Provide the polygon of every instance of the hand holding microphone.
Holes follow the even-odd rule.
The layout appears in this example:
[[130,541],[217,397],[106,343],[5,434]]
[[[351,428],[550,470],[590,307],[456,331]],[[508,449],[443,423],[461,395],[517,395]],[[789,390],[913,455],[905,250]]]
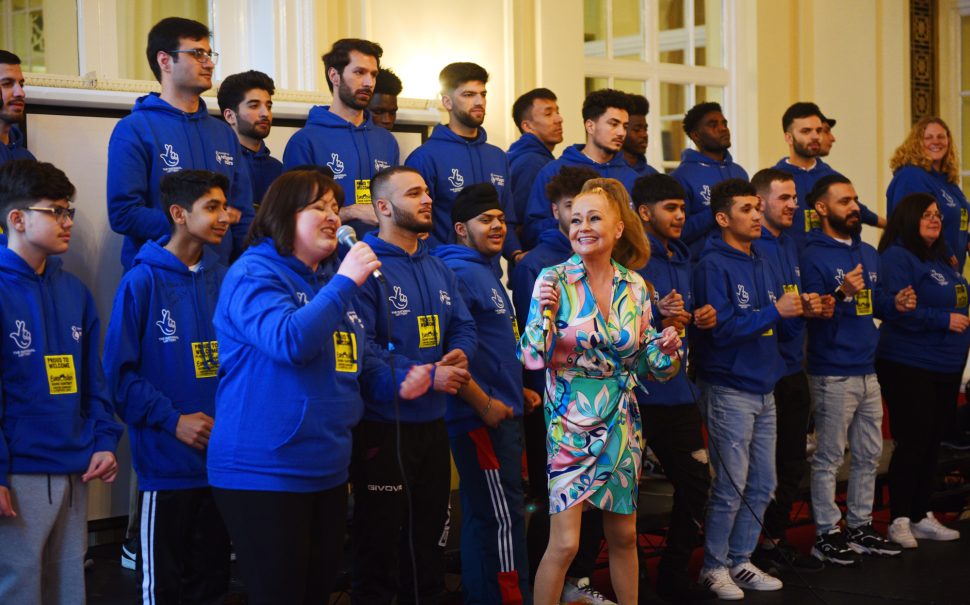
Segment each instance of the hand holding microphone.
[[558,277],[552,272],[548,272],[543,276],[541,286],[539,292],[539,301],[543,319],[543,334],[547,333],[554,328],[553,322],[559,307],[559,290],[557,286]]
[[347,225],[342,225],[336,232],[338,242],[350,248],[340,265],[337,273],[353,280],[359,286],[363,284],[369,276],[373,275],[377,280],[384,280],[383,276],[379,269],[381,262],[367,243],[358,242],[353,228]]
[[658,346],[662,353],[669,356],[675,355],[682,346],[682,342],[679,336],[677,329],[672,326],[667,327],[660,333],[659,338]]

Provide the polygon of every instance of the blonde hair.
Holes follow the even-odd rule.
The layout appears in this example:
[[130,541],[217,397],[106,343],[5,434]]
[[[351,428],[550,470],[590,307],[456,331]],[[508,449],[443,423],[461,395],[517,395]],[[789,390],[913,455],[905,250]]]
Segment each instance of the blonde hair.
[[906,139],[895,151],[890,162],[890,167],[893,172],[906,165],[913,165],[928,171],[933,171],[932,161],[925,154],[922,142],[926,128],[931,124],[938,124],[946,131],[948,139],[947,153],[942,159],[940,171],[947,176],[948,181],[955,184],[959,184],[960,162],[952,134],[948,126],[940,117],[930,116],[921,119],[913,126]]
[[619,180],[608,178],[597,178],[586,181],[580,194],[601,194],[613,208],[624,225],[623,233],[613,248],[612,255],[613,260],[628,269],[637,270],[642,269],[648,262],[651,254],[649,242],[645,235],[641,221],[632,208],[631,199],[626,189]]

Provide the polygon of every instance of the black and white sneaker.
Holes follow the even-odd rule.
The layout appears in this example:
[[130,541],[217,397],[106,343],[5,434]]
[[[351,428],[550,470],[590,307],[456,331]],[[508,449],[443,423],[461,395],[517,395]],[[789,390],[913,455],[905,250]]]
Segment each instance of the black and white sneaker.
[[822,561],[841,566],[852,566],[856,565],[860,562],[852,550],[847,543],[845,536],[839,528],[836,528],[827,533],[817,536],[816,542],[811,551],[812,556]]
[[902,546],[885,538],[874,530],[871,523],[866,524],[855,528],[848,528],[847,545],[858,554],[877,554],[885,556],[896,556],[902,553]]

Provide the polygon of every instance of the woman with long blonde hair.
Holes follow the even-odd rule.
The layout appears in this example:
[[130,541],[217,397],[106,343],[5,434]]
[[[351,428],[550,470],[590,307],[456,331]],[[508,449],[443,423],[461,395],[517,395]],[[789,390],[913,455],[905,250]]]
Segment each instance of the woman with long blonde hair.
[[635,272],[649,260],[649,246],[623,185],[614,179],[592,179],[572,203],[569,237],[575,255],[563,263],[543,270],[538,277],[518,356],[528,369],[546,368],[544,408],[548,430],[547,453],[551,527],[549,544],[536,574],[534,597],[536,604],[558,604],[568,567],[578,547],[583,507],[594,507],[603,511],[604,533],[608,542],[612,585],[621,605],[637,603],[638,568],[635,515],[642,443],[639,411],[632,393],[642,379],[667,380],[678,372],[680,339],[672,326],[658,334],[651,325],[651,296],[645,280]]
[[894,175],[887,191],[887,216],[891,214],[899,202],[907,195],[913,193],[928,193],[939,201],[939,210],[943,217],[943,237],[949,252],[948,257],[952,265],[962,271],[968,250],[968,227],[970,223],[970,205],[960,186],[960,162],[950,129],[940,117],[931,116],[923,118],[914,124],[905,141],[896,149],[890,162]]

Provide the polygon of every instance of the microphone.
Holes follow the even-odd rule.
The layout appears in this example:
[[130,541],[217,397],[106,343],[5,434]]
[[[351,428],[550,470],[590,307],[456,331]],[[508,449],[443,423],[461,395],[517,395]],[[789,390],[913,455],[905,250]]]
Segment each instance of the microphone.
[[[553,316],[552,309],[547,307],[543,309],[542,313],[543,321],[543,325],[542,329],[545,336],[553,327]],[[543,282],[553,287],[558,281],[556,274],[549,272],[543,276]]]
[[[349,248],[353,247],[358,241],[354,229],[348,225],[343,225],[337,229],[336,236],[339,243]],[[384,281],[384,275],[376,268],[372,273],[373,277],[381,281]]]

